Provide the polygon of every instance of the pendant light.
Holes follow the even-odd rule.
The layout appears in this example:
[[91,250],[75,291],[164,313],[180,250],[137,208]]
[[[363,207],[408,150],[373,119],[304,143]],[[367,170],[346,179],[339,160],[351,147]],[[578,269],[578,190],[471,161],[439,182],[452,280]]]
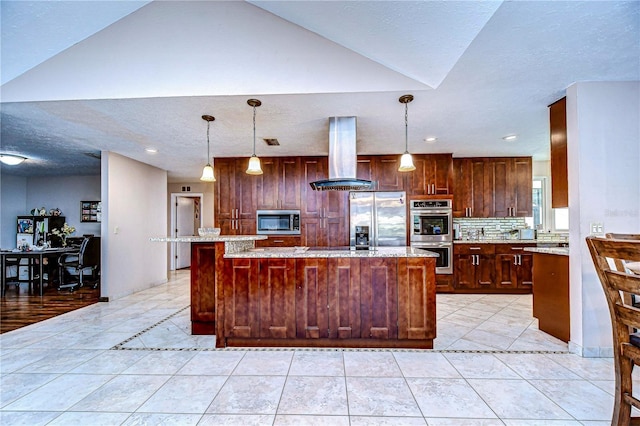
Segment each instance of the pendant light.
[[400,97],[399,102],[405,104],[405,151],[401,158],[400,166],[397,171],[403,172],[407,172],[415,170],[416,168],[413,163],[412,157],[408,150],[408,103],[414,99],[412,95],[408,94]]
[[246,173],[252,175],[260,175],[264,173],[261,168],[260,159],[256,155],[256,133],[255,129],[256,113],[256,107],[261,106],[261,101],[256,99],[250,99],[246,102],[253,108],[253,154],[250,159]]
[[210,163],[210,146],[209,133],[210,123],[216,119],[212,116],[208,115],[203,115],[202,118],[203,120],[207,121],[207,163],[203,170],[202,175],[200,179],[201,181],[210,182],[215,182],[214,172],[213,168]]
[[18,156],[20,155],[6,154],[0,154],[0,162],[7,165],[16,165],[20,164],[27,159],[25,158],[27,157]]

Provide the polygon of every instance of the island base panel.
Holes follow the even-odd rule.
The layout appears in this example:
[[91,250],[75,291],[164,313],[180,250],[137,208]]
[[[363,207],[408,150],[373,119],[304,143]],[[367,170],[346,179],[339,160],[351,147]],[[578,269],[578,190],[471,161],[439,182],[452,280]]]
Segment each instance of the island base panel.
[[298,339],[269,339],[247,338],[225,338],[216,343],[216,347],[288,347],[345,348],[386,348],[419,349],[433,349],[433,339],[417,340],[393,340],[371,339]]
[[191,321],[191,335],[215,335],[216,331],[215,322],[209,322]]

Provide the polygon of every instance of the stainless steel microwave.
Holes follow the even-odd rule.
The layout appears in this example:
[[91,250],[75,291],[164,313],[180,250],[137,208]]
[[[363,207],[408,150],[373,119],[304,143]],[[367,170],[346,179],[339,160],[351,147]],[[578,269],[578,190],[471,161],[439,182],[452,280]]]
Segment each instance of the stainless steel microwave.
[[256,232],[257,234],[290,235],[300,235],[300,210],[257,210],[257,223]]

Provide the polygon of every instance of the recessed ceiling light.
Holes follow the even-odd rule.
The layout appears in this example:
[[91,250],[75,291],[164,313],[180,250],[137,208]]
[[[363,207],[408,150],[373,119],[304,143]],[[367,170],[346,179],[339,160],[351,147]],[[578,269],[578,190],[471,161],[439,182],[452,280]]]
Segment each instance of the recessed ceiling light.
[[428,137],[424,139],[425,141],[425,142],[429,143],[433,143],[437,141],[437,138],[435,137]]
[[155,148],[149,147],[150,148],[145,148],[145,151],[148,153],[156,153],[159,151]]
[[504,136],[502,139],[506,141],[510,141],[515,140],[517,139],[517,135],[507,135],[509,136]]
[[18,156],[19,155],[5,154],[0,154],[0,162],[1,162],[7,165],[17,165],[21,163],[26,160],[26,157]]

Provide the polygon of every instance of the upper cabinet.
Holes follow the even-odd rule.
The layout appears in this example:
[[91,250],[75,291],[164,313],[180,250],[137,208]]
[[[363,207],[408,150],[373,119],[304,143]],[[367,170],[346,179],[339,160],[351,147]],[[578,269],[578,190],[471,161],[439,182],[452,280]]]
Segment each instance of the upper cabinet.
[[414,154],[412,156],[416,170],[406,173],[405,189],[409,195],[445,195],[453,193],[453,163],[452,154]]
[[453,213],[454,217],[524,217],[532,215],[532,161],[530,157],[509,157],[505,158],[456,158],[453,162],[455,185]]
[[568,183],[567,160],[567,134],[566,111],[566,98],[562,98],[549,106],[550,124],[551,164],[551,184],[552,208],[559,208],[568,207]]
[[216,226],[221,228],[221,233],[225,235],[246,234],[255,234],[255,226],[256,181],[253,176],[247,175],[245,171],[249,158],[221,158],[215,160],[214,164],[216,181],[216,191],[214,211]]
[[444,195],[452,193],[453,173],[453,162],[451,154],[412,154],[413,159],[416,170],[409,172],[398,172],[401,155],[358,156],[357,171],[357,178],[376,181],[376,191],[406,191],[407,195]]
[[273,157],[261,159],[261,163],[263,174],[253,177],[256,181],[257,201],[257,209],[300,209],[300,190],[301,184],[300,161],[300,157]]

